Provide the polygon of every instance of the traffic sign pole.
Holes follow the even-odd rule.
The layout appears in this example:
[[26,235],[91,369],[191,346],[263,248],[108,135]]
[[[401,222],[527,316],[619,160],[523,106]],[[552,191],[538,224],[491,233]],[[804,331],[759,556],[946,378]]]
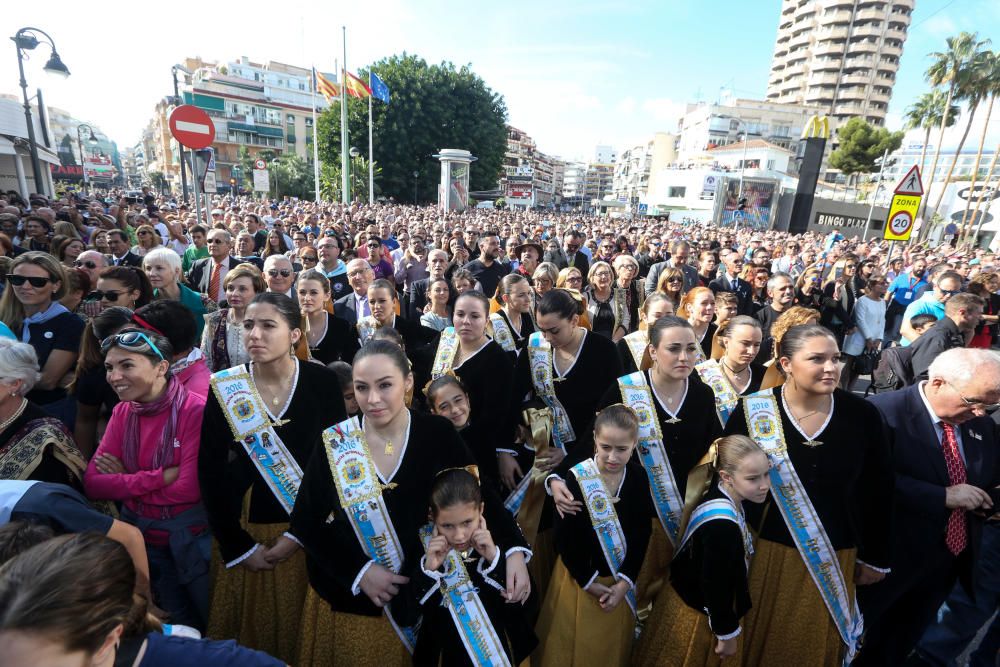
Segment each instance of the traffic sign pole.
[[919,210],[923,194],[923,188],[918,167],[914,165],[896,186],[887,217],[886,225],[883,234],[884,239],[892,241],[908,241],[912,233],[917,212]]
[[[201,211],[199,195],[199,188],[198,183],[199,179],[196,164],[195,151],[188,151],[191,159],[191,172],[193,176],[192,180],[193,194],[193,199],[196,217],[196,223],[201,224]],[[206,223],[208,217],[206,214]]]

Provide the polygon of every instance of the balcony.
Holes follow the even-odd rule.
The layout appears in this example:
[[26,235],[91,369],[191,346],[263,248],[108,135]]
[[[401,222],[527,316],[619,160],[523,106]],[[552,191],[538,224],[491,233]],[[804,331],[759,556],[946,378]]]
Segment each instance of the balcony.
[[909,13],[905,13],[893,11],[891,11],[889,15],[889,20],[893,23],[899,23],[905,26],[909,26],[911,23],[911,17]]
[[864,86],[869,84],[871,81],[870,73],[851,73],[853,74],[848,74],[842,77],[841,82],[844,86],[851,85],[860,85]]
[[873,56],[858,56],[856,57],[844,59],[844,70],[857,69],[870,69],[875,63]]
[[862,25],[854,27],[851,33],[853,38],[866,38],[868,37],[876,39],[881,39],[883,36],[883,29],[880,27],[876,27],[872,25]]
[[846,26],[850,24],[852,20],[852,12],[849,10],[837,10],[832,12],[822,14],[820,18],[821,25],[842,25]]
[[879,102],[887,105],[890,101],[890,94],[877,92],[873,91],[868,98],[873,102]]
[[834,74],[819,72],[821,73],[813,73],[808,79],[808,86],[836,86],[839,81],[839,77]]
[[902,47],[894,45],[884,44],[881,51],[882,55],[887,56],[892,56],[897,58],[901,57],[902,53]]
[[842,59],[838,55],[825,58],[816,58],[811,64],[811,70],[814,72],[840,72]]
[[788,43],[789,50],[792,51],[800,50],[807,47],[811,41],[811,35],[810,31],[803,31],[793,36]]
[[886,20],[887,16],[886,8],[864,8],[857,11],[855,17],[855,21],[861,21],[874,20],[881,21]]
[[905,29],[895,28],[890,27],[886,31],[884,36],[886,40],[896,40],[902,43],[907,39],[907,33]]
[[854,3],[853,0],[823,0],[821,6],[824,11],[826,10],[840,8],[848,8],[847,14],[850,14],[849,8],[852,8]]
[[841,57],[844,53],[845,46],[843,43],[829,42],[819,42],[813,49],[811,54],[815,57],[828,56]]
[[836,26],[831,28],[821,30],[818,35],[821,41],[835,40],[838,41],[846,41],[850,35],[847,27]]
[[848,44],[847,53],[850,56],[862,56],[866,54],[870,54],[874,55],[878,50],[878,43],[865,40],[853,41]]
[[804,97],[805,104],[810,104],[822,106],[827,106],[833,102],[833,91],[825,89],[808,89]]
[[834,112],[836,115],[847,116],[860,116],[864,114],[866,110],[864,106],[858,104],[844,103],[839,103],[834,107]]
[[866,88],[863,86],[852,86],[850,87],[841,88],[837,93],[838,100],[845,101],[864,101],[866,98]]

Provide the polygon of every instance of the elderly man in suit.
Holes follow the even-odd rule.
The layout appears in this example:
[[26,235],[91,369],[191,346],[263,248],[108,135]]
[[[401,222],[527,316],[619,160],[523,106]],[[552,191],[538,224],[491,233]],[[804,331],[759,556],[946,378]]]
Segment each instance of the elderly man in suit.
[[745,263],[741,253],[732,250],[725,253],[722,257],[725,269],[719,277],[709,283],[709,287],[715,294],[721,291],[734,293],[737,298],[739,315],[751,315],[753,311],[753,305],[751,287],[747,282],[738,277]]
[[374,272],[366,259],[357,258],[350,261],[347,265],[347,277],[352,291],[334,302],[334,311],[335,315],[355,325],[360,317],[371,315],[367,293],[368,287],[374,279]]
[[668,267],[678,268],[684,277],[683,293],[689,291],[700,284],[698,270],[687,262],[690,256],[690,244],[686,241],[679,240],[672,244],[669,258],[665,261],[657,263],[651,266],[645,282],[645,290],[647,295],[656,291],[657,283],[663,270]]
[[[855,665],[902,665],[957,581],[971,588],[973,568],[978,556],[984,518],[993,516],[998,473],[998,437],[995,423],[985,413],[1000,401],[1000,358],[993,351],[955,347],[940,354],[929,367],[928,380],[898,391],[875,395],[871,400],[883,417],[884,435],[892,446],[895,471],[891,571],[881,583],[859,588],[859,599],[868,632]],[[910,663],[923,664],[917,656],[910,656]]]
[[225,295],[224,282],[226,274],[240,262],[236,258],[231,256],[232,238],[229,232],[221,229],[214,229],[209,232],[207,244],[209,249],[209,257],[195,261],[187,275],[186,280],[187,286],[206,295],[215,302],[220,303],[225,302]]
[[108,261],[110,265],[117,266],[123,266],[141,268],[142,264],[142,257],[130,251],[129,240],[127,234],[121,230],[115,229],[109,231],[107,235],[109,248],[111,252],[108,256]]

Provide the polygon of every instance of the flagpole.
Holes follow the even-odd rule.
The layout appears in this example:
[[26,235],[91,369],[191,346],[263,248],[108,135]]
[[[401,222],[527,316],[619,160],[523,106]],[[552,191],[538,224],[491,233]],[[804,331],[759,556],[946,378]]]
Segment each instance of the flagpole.
[[314,202],[320,203],[320,167],[318,149],[318,129],[316,107],[316,92],[318,80],[315,67],[313,67],[312,113],[312,121],[313,133],[312,142],[313,146],[314,180]]
[[342,26],[344,65],[342,69],[343,74],[341,82],[341,144],[342,178],[342,200],[345,205],[350,205],[349,180],[350,176],[349,173],[347,107],[346,82],[347,63],[346,62],[346,26]]
[[[368,129],[369,133],[369,154],[368,158],[369,164],[369,203],[374,205],[374,199],[373,150],[373,124],[372,120],[373,116],[373,95],[368,96],[369,102],[368,117],[369,125]],[[372,74],[369,70],[369,88],[371,88],[372,82]]]

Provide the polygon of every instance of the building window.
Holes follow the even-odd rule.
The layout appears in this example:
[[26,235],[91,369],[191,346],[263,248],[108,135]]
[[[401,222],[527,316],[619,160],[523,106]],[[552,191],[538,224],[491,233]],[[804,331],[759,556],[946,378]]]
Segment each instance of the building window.
[[294,124],[295,120],[295,116],[289,113],[286,117],[287,122],[290,124]]
[[667,196],[672,197],[683,198],[686,194],[686,186],[669,186]]

